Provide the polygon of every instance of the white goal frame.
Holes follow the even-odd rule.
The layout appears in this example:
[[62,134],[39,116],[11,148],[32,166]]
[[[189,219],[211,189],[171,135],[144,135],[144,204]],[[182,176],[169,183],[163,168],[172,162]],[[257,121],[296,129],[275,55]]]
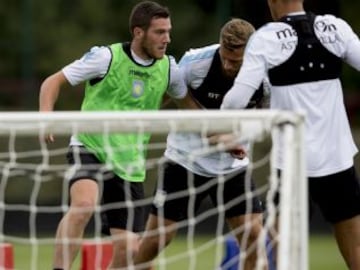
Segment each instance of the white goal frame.
[[[286,143],[284,158],[286,165],[281,172],[281,188],[279,238],[277,265],[277,270],[308,270],[308,220],[307,181],[305,173],[304,140],[304,115],[295,113],[273,110],[233,110],[229,111],[209,110],[190,111],[186,110],[168,110],[161,111],[102,112],[84,112],[72,111],[40,113],[36,112],[0,112],[0,136],[12,134],[23,135],[38,135],[43,136],[48,133],[56,135],[66,135],[82,132],[101,132],[105,134],[115,132],[150,132],[154,134],[165,134],[170,131],[209,132],[237,132],[244,138],[256,138],[265,134],[275,135],[281,133]],[[277,169],[271,166],[270,188],[279,180],[277,176]],[[271,159],[275,160],[278,146],[273,140]],[[272,222],[276,216],[270,214],[266,222]],[[262,239],[266,243],[266,234]],[[0,201],[0,208],[5,203]],[[200,125],[205,128],[199,129]]]

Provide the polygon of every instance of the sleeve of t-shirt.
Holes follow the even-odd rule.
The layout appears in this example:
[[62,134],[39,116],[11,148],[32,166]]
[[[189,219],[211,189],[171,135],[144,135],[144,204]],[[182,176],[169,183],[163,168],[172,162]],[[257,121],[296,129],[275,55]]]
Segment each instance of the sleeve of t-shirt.
[[344,20],[340,19],[339,18],[339,23],[345,37],[344,45],[345,43],[345,48],[343,56],[344,61],[359,71],[360,71],[360,42],[359,37],[355,34],[353,30]]
[[358,36],[354,32],[350,25],[342,19],[331,15],[325,15],[321,16],[317,16],[315,23],[315,31],[317,36],[324,46],[331,52],[337,56],[341,58],[347,63],[356,69],[360,71],[360,42]]
[[66,78],[70,84],[74,86],[79,84],[85,81],[90,80],[96,78],[103,78],[108,71],[112,56],[111,52],[109,48],[105,46],[97,47],[98,46],[90,48],[92,49],[83,55],[80,59],[76,60],[63,68],[62,70]]
[[167,91],[168,94],[173,98],[177,99],[181,99],[185,97],[187,93],[187,88],[184,79],[183,75],[176,62],[174,58],[169,56],[170,60],[170,78],[169,87]]
[[250,100],[252,96],[259,87],[263,81],[266,76],[266,68],[267,64],[263,55],[264,47],[260,36],[253,38],[251,37],[245,50],[244,56],[243,63],[231,89],[227,93],[224,97],[221,107],[221,109],[242,109],[246,107]]
[[191,75],[192,75],[191,70],[191,63],[189,55],[189,52],[186,52],[181,58],[178,65],[181,73],[185,82],[185,83],[187,86],[191,86],[191,80],[192,82]]
[[184,77],[185,83],[187,86],[195,91],[201,86],[209,71],[212,62],[214,58],[214,55],[220,44],[213,44],[204,47],[193,49],[188,50],[179,61],[179,67]]

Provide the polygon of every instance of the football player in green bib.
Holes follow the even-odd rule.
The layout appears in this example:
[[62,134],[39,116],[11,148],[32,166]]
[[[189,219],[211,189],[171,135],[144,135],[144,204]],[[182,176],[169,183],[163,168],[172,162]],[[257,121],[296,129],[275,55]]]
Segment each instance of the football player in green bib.
[[[73,62],[47,78],[41,85],[39,101],[39,109],[43,112],[52,111],[62,85],[67,83],[73,86],[85,81],[85,95],[81,106],[81,111],[109,111],[158,110],[165,92],[179,103],[188,106],[192,103],[174,58],[165,54],[170,40],[171,23],[169,9],[151,1],[143,1],[134,6],[130,16],[130,29],[132,36],[131,42],[118,43],[107,46],[94,47],[80,59]],[[137,202],[144,198],[143,183],[145,176],[145,145],[149,142],[150,134],[114,134],[108,135],[80,133],[71,137],[67,160],[73,166],[69,180],[70,207],[58,225],[53,265],[53,269],[69,269],[76,256],[85,228],[94,212],[96,205],[100,202],[108,206],[104,211],[113,240],[113,257],[109,269],[129,266],[133,254],[137,251],[139,239],[138,233],[144,229],[144,207]],[[130,209],[125,204],[129,199],[135,206]],[[49,142],[55,141],[53,135],[49,134],[46,139]],[[65,244],[65,239],[71,239],[69,243]]]

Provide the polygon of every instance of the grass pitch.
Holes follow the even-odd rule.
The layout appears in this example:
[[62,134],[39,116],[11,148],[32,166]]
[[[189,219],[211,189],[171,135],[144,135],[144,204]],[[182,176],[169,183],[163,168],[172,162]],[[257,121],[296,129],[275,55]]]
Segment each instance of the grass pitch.
[[[160,255],[157,261],[158,265],[157,269],[169,269],[173,270],[196,269],[215,269],[220,265],[223,254],[223,250],[221,245],[217,245],[210,237],[202,236],[197,236],[193,242],[187,242],[185,237],[179,236],[172,242],[165,252]],[[310,270],[343,270],[347,269],[337,249],[334,239],[328,235],[312,235],[310,239],[309,250],[310,266]],[[47,270],[51,269],[51,264],[53,248],[52,245],[38,245],[36,249],[35,246],[20,244],[13,244],[14,250],[15,269],[20,270],[28,270],[32,269],[41,270]],[[79,256],[72,269],[80,270],[80,256]]]

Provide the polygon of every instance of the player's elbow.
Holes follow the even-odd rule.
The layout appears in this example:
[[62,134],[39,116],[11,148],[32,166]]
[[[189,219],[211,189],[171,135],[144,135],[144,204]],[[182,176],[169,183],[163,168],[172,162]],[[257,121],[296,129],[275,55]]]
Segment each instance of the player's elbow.
[[60,89],[63,84],[67,81],[65,77],[61,71],[59,72],[54,74],[50,76],[44,80],[40,87],[39,98],[39,107],[40,111],[47,111],[52,110],[54,102],[55,102],[59,94]]

